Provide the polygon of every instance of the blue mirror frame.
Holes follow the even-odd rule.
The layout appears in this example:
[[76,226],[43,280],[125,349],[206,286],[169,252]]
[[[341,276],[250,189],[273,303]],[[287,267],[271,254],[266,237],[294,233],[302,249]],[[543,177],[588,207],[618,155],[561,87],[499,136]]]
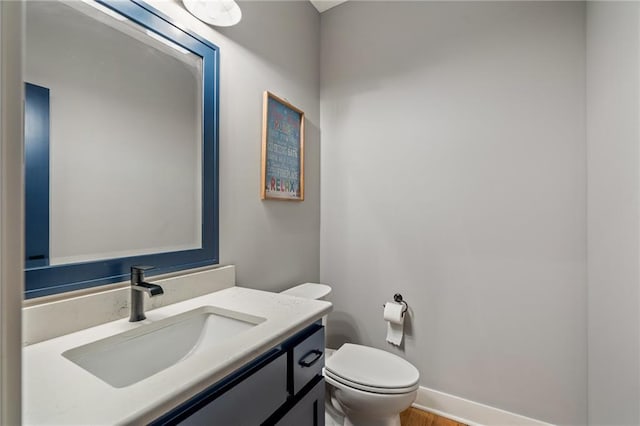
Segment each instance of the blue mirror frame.
[[[32,298],[98,286],[110,283],[125,281],[129,278],[130,266],[142,264],[155,266],[150,275],[165,273],[210,265],[219,264],[219,219],[218,212],[219,198],[218,194],[219,184],[218,170],[219,162],[218,136],[219,118],[219,48],[207,40],[192,32],[182,28],[170,18],[140,0],[97,0],[96,2],[113,10],[145,28],[156,33],[201,57],[203,61],[203,101],[202,192],[202,248],[189,250],[52,266],[35,263],[28,264],[25,270],[25,298]],[[26,234],[37,225],[30,224],[29,202],[26,202]],[[32,243],[27,236],[27,254]],[[46,235],[47,244],[50,236]]]

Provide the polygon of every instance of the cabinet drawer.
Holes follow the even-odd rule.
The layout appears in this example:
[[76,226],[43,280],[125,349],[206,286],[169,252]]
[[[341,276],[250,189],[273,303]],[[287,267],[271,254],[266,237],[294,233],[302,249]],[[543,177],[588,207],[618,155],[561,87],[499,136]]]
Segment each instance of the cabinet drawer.
[[316,376],[321,374],[325,359],[324,328],[320,328],[293,348],[291,352],[291,364],[290,366],[292,378],[292,394],[296,394],[308,383]]
[[246,378],[180,423],[180,425],[191,425],[252,426],[259,425],[287,400],[286,375],[287,357],[283,354]]
[[316,385],[289,411],[276,423],[276,426],[325,426],[325,410],[324,406],[325,402],[325,380],[318,376]]

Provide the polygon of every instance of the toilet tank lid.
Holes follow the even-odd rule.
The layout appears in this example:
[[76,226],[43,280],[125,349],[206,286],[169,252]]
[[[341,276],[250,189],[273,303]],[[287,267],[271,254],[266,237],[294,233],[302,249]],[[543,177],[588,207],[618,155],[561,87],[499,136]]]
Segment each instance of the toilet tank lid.
[[319,300],[327,296],[331,291],[331,287],[328,285],[317,283],[305,283],[288,289],[281,292],[281,294],[285,294],[304,298],[311,299]]

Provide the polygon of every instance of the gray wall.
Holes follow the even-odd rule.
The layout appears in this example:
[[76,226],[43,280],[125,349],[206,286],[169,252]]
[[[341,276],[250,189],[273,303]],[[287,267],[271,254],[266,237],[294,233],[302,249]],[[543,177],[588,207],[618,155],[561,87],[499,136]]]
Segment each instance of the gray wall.
[[[420,368],[422,385],[550,422],[584,424],[587,420],[587,348],[586,229],[589,234],[589,424],[638,424],[640,420],[640,336],[638,154],[638,4],[587,4],[586,33],[584,3],[347,3],[320,16],[307,2],[242,2],[243,20],[236,27],[215,30],[195,20],[176,1],[156,2],[156,7],[204,35],[221,47],[221,263],[238,265],[238,284],[274,291],[299,282],[320,280],[333,284],[336,309],[329,322],[330,342],[334,346],[348,339],[400,353]],[[258,197],[262,90],[271,90],[304,110],[307,116],[306,199],[303,203],[263,202]],[[381,304],[397,291],[403,292],[413,311],[404,348],[396,351],[385,343]],[[323,131],[322,170],[322,210],[320,215],[320,114]],[[588,127],[585,121],[585,84],[587,88]],[[585,127],[588,134],[588,162],[585,150]]]
[[640,214],[639,198],[640,182],[639,118],[640,110],[640,31],[639,27],[640,5],[636,2],[589,2],[587,6],[587,76],[588,204],[589,350],[589,423],[595,425],[640,425],[640,275],[639,250]]
[[[157,8],[197,31],[221,48],[220,105],[220,243],[221,263],[237,265],[237,281],[239,285],[266,290],[281,290],[296,283],[319,280],[320,179],[319,42],[320,16],[309,2],[240,2],[243,15],[240,24],[227,28],[209,27],[198,21],[185,11],[180,1],[153,1]],[[305,156],[305,202],[260,201],[260,160],[262,116],[262,92],[268,90],[286,99],[306,113]]]
[[[347,339],[400,353],[420,369],[422,385],[510,411],[555,423],[585,424],[587,412],[586,301],[585,4],[575,2],[348,2],[321,15],[321,85],[322,173],[321,281],[333,285],[335,309],[329,320],[329,343],[335,346]],[[413,309],[403,350],[395,350],[385,342],[382,303],[400,291]]]

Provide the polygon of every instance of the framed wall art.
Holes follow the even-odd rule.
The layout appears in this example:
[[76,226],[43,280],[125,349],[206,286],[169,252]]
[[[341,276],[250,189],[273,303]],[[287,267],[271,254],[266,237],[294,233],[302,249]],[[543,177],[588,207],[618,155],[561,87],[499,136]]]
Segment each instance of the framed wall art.
[[304,112],[283,99],[265,90],[263,100],[262,154],[261,161],[261,199],[300,201],[304,201]]

